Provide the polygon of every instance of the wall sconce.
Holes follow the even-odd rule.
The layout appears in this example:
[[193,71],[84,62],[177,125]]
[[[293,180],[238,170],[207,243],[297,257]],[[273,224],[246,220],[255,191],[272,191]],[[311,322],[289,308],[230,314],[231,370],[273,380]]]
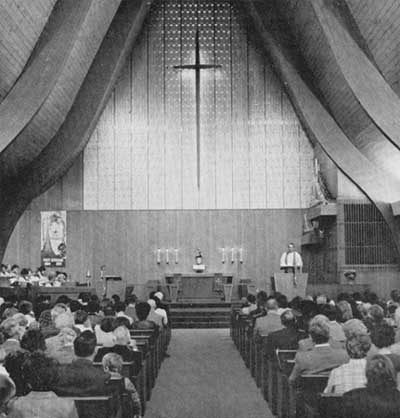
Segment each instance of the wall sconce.
[[161,264],[161,249],[157,249],[157,253],[156,258],[157,264]]
[[224,246],[221,250],[222,255],[221,260],[222,264],[224,264],[226,260],[225,259],[225,249]]
[[166,254],[166,264],[169,264],[169,249],[168,248],[165,250]]
[[231,263],[233,264],[235,261],[235,248],[232,247],[231,250]]
[[179,249],[176,249],[174,250],[175,254],[175,264],[178,264],[179,262]]

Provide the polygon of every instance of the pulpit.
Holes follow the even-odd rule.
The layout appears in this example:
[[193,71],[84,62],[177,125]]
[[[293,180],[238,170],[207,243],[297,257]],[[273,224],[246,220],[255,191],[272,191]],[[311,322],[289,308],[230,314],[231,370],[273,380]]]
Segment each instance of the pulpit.
[[125,300],[126,288],[126,283],[121,277],[117,276],[106,276],[105,279],[105,293],[107,298],[111,298],[111,296],[115,295],[119,296],[121,300]]
[[287,296],[288,299],[290,300],[297,296],[305,298],[308,278],[308,274],[304,273],[284,273],[280,272],[274,274],[272,286],[273,290],[281,293]]

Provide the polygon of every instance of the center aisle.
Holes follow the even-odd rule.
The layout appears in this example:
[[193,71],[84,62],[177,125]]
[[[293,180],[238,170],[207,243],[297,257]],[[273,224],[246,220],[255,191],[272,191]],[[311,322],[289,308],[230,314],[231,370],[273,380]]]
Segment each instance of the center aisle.
[[145,414],[145,418],[268,418],[273,416],[244,363],[230,338],[228,329],[174,329],[169,349],[170,357],[163,362],[159,375]]

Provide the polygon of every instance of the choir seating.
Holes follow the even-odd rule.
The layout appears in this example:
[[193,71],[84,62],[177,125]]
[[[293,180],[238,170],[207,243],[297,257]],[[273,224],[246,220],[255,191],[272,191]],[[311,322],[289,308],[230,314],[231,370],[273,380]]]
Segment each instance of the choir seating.
[[294,366],[296,350],[276,350],[275,356],[268,358],[263,341],[257,344],[252,335],[252,320],[246,315],[242,315],[239,309],[233,309],[231,315],[231,325],[230,334],[246,365],[254,378],[273,414],[279,418],[297,418],[301,417],[312,418],[341,418],[341,397],[328,396],[322,393],[327,383],[329,373],[315,375],[302,375],[295,388],[289,382],[289,377]]

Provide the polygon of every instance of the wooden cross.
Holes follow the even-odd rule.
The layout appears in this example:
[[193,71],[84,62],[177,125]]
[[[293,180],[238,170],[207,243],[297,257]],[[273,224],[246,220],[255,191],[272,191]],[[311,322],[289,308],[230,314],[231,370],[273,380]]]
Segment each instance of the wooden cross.
[[200,63],[200,49],[199,36],[199,32],[197,29],[195,37],[195,63],[187,65],[178,65],[174,66],[174,69],[187,70],[195,70],[195,85],[196,107],[196,136],[197,158],[197,184],[199,190],[200,188],[200,126],[200,74],[201,70],[221,68],[221,65],[205,64]]

